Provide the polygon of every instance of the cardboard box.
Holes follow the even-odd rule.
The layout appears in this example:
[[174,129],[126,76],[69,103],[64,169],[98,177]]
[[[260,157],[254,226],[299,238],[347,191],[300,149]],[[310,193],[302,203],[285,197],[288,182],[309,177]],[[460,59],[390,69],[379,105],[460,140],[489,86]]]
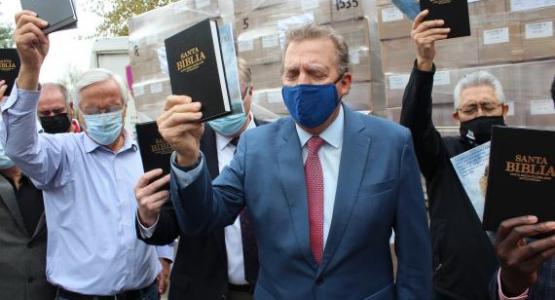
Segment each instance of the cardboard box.
[[385,40],[381,41],[381,50],[382,68],[384,73],[406,73],[411,71],[416,57],[416,46],[414,41],[409,37],[390,40]]
[[335,22],[348,20],[362,18],[365,14],[363,6],[364,0],[329,0],[331,12],[332,22]]
[[371,62],[371,47],[369,38],[370,34],[369,29],[369,25],[367,19],[359,19],[333,23],[332,26],[339,34],[343,36],[349,48],[350,60],[350,70],[353,75],[353,80],[358,81],[370,81],[379,77],[378,71],[373,68]]
[[501,21],[495,24],[480,27],[478,31],[479,35],[478,60],[480,64],[487,64],[511,62],[517,62],[522,61],[523,57],[522,42],[520,31],[520,26],[517,22],[507,21]]
[[523,20],[521,26],[521,30],[523,53],[523,59],[528,60],[548,58],[555,57],[555,40],[554,33],[555,15],[548,19]]
[[378,23],[380,38],[381,40],[394,39],[410,36],[411,26],[412,28],[412,23],[396,6],[392,5],[386,5],[384,6],[377,7],[378,15]]
[[281,71],[282,65],[281,61],[272,63],[251,65],[250,64],[250,68],[252,73],[252,81],[254,90],[261,89],[266,89],[277,88],[282,86],[281,75]]
[[504,13],[508,12],[507,4],[507,0],[478,0],[468,4],[469,10],[469,14],[472,16],[487,16],[493,14],[497,14]]
[[357,82],[352,84],[350,92],[341,100],[352,109],[358,111],[371,111],[377,108],[375,106],[380,106],[379,103],[384,103],[384,86],[382,83],[370,82]]

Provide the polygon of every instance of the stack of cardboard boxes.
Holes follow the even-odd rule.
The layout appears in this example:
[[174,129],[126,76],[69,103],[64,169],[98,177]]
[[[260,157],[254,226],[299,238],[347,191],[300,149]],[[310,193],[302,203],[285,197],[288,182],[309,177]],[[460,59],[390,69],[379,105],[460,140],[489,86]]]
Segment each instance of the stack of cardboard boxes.
[[305,1],[289,0],[274,1],[239,0],[234,2],[235,6],[235,28],[237,32],[237,39],[239,56],[247,61],[253,74],[254,96],[254,102],[279,114],[287,114],[287,110],[283,104],[281,93],[281,79],[282,57],[287,29],[309,22],[331,26],[343,36],[348,44],[351,64],[349,69],[353,75],[353,86],[349,94],[343,100],[354,109],[368,111],[373,109],[377,102],[383,102],[384,96],[383,74],[379,67],[379,50],[377,40],[372,43],[371,21],[366,17],[367,1],[358,0],[309,0]]
[[[452,93],[456,84],[464,75],[477,70],[486,70],[497,76],[503,84],[510,108],[507,124],[518,126],[532,126],[555,127],[555,111],[551,102],[549,88],[555,74],[555,37],[553,32],[555,17],[555,0],[469,0],[472,36],[436,42],[437,55],[435,62],[438,69],[434,82],[433,105],[433,117],[435,126],[448,128],[458,126],[451,116],[454,110]],[[382,52],[382,66],[385,74],[386,90],[386,109],[383,114],[394,120],[399,121],[402,96],[412,68],[416,53],[414,41],[410,38],[411,22],[389,0],[378,0],[378,21]]]
[[166,99],[171,93],[164,43],[165,39],[208,17],[217,17],[225,6],[225,1],[217,0],[182,0],[129,19],[129,54],[131,67],[133,74],[133,94],[135,99],[138,122],[142,122],[154,120],[161,114]]

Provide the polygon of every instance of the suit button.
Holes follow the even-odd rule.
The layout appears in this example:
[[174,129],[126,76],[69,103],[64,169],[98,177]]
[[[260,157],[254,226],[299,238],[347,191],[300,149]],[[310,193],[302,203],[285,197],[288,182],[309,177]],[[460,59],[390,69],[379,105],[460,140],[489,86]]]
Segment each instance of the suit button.
[[316,285],[319,286],[320,286],[324,283],[324,279],[322,277],[318,277],[316,281]]

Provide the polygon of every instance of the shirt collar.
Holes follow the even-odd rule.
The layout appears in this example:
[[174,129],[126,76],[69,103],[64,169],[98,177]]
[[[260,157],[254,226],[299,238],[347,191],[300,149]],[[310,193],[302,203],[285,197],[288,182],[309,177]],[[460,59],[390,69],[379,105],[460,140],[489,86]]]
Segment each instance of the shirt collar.
[[[218,151],[223,151],[230,143],[233,139],[235,137],[227,137],[215,132],[216,136],[216,140],[217,146]],[[255,124],[253,116],[251,112],[250,117],[250,121],[246,129],[246,130],[254,128],[256,128],[256,124]]]
[[[138,148],[135,141],[131,138],[131,134],[125,129],[123,129],[124,133],[124,144],[122,148],[117,152],[119,153],[131,149],[135,152]],[[84,139],[85,152],[88,153],[92,152],[99,148],[102,148],[110,150],[105,146],[99,144],[92,140],[85,131],[83,131]]]
[[[319,136],[321,138],[328,144],[335,148],[340,148],[343,140],[344,118],[344,110],[341,104],[339,113],[337,117]],[[313,135],[309,133],[297,124],[296,123],[296,128],[299,138],[302,147],[304,148],[305,145],[312,136]]]

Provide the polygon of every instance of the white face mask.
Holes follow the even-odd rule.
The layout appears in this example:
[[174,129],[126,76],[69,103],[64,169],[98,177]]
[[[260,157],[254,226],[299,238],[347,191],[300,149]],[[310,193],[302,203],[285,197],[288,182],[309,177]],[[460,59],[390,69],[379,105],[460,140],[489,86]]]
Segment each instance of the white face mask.
[[89,136],[92,139],[96,142],[101,145],[109,145],[113,143],[119,136],[123,127],[123,110],[113,112],[98,114],[86,115],[82,115],[85,121],[86,127],[86,132]]

